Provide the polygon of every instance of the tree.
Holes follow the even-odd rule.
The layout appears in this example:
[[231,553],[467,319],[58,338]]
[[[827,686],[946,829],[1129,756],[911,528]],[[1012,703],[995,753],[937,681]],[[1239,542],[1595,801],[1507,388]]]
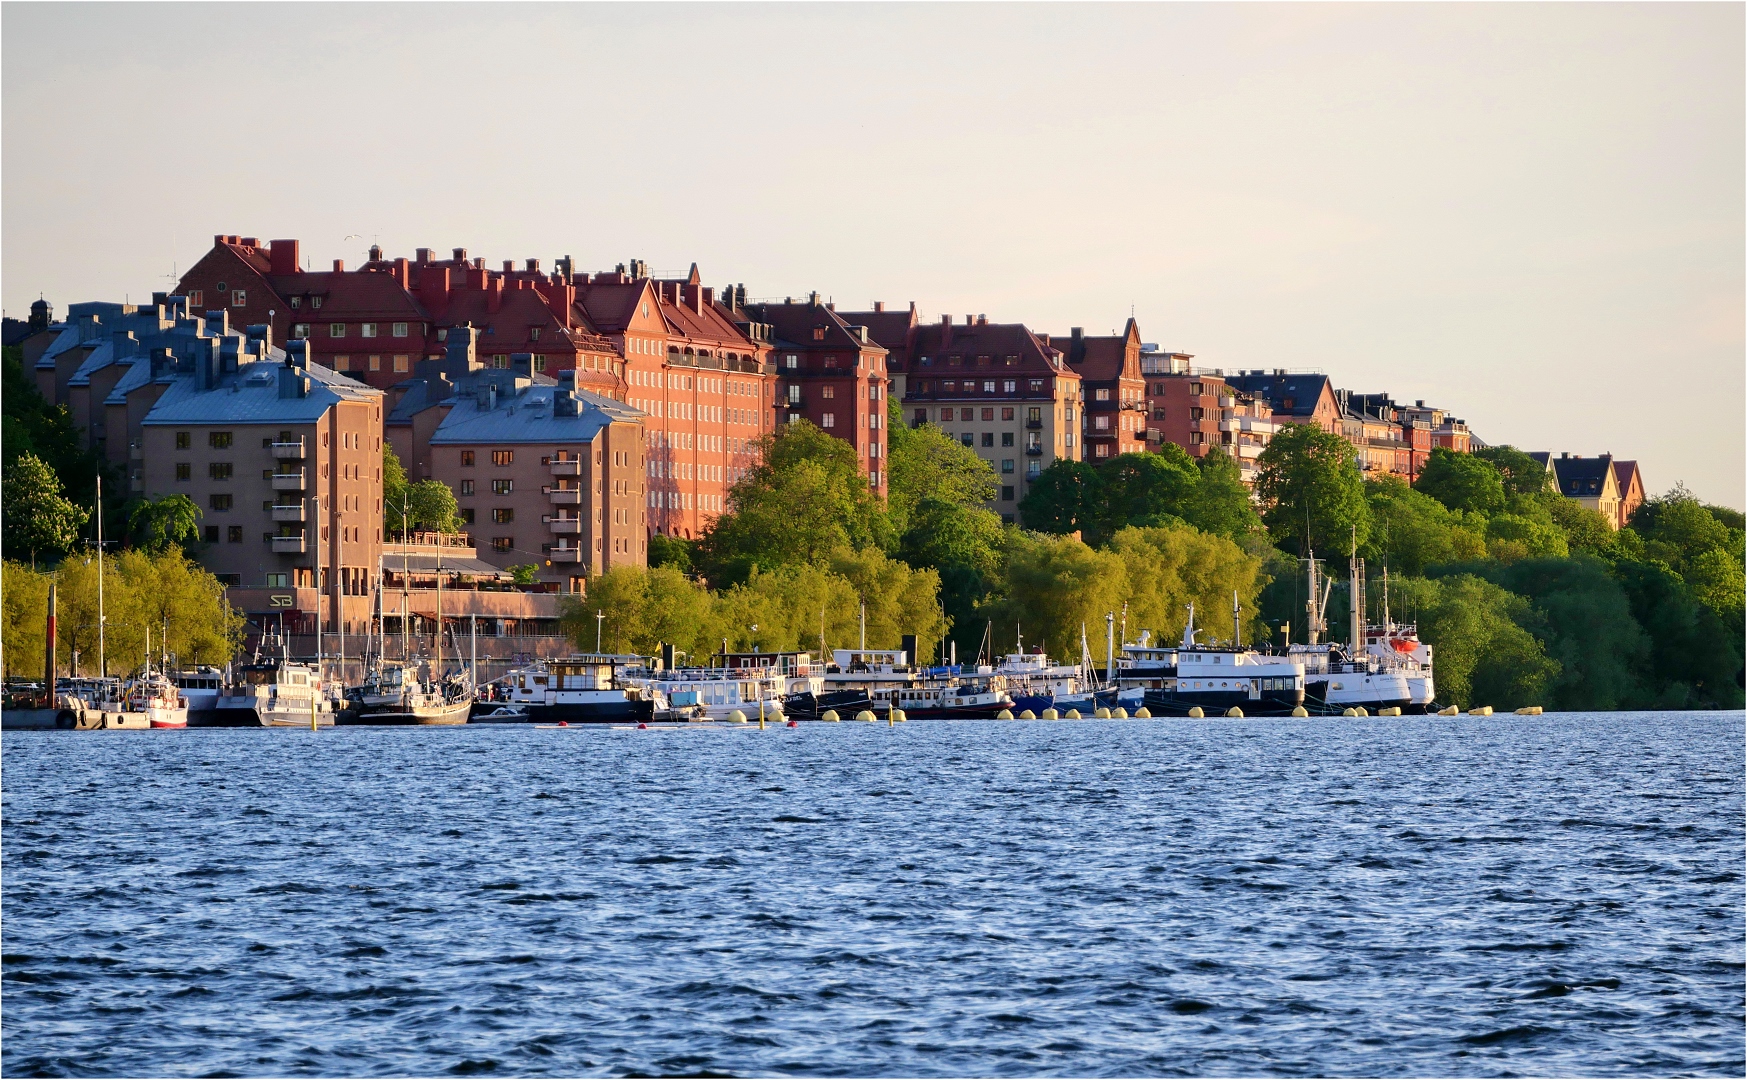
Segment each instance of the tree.
[[1496,514],[1486,524],[1487,550],[1492,558],[1507,563],[1527,558],[1562,557],[1570,554],[1564,533],[1550,522],[1513,514]]
[[985,509],[936,498],[923,500],[912,514],[912,525],[900,541],[899,555],[913,566],[940,569],[956,566],[968,567],[985,576],[995,574],[1001,557],[1003,525],[998,515]]
[[519,585],[529,585],[534,584],[538,581],[539,573],[539,566],[533,563],[513,565],[507,568],[512,575],[514,582]]
[[1550,519],[1564,533],[1568,551],[1582,551],[1600,555],[1609,552],[1614,544],[1614,530],[1599,511],[1586,507],[1574,500],[1566,498],[1553,491],[1542,496]]
[[384,533],[397,534],[407,532],[407,522],[402,511],[409,497],[409,480],[402,465],[389,442],[385,439],[382,446]]
[[633,566],[615,566],[591,580],[586,598],[567,593],[561,600],[561,627],[576,647],[592,651],[596,646],[597,610],[606,616],[600,623],[601,645],[607,652],[654,655],[665,642],[692,656],[711,646],[714,600],[709,592],[671,567],[649,569]]
[[718,586],[746,580],[754,566],[765,570],[805,563],[822,564],[838,552],[871,547],[886,550],[892,546],[891,524],[877,496],[870,489],[853,446],[804,421],[790,424],[761,440],[760,461],[729,489],[731,510],[715,519],[705,530],[692,552],[700,567]]
[[154,501],[141,498],[132,501],[128,515],[128,525],[137,545],[148,551],[159,552],[179,544],[190,544],[198,542],[200,537],[198,521],[202,515],[200,508],[186,495],[172,494]]
[[1382,562],[1397,574],[1410,576],[1421,575],[1431,565],[1486,557],[1485,521],[1453,512],[1427,494],[1413,489],[1398,477],[1385,475],[1366,481],[1365,487],[1373,521],[1372,537],[1364,553],[1368,559]]
[[998,479],[990,463],[937,428],[926,423],[912,429],[904,425],[896,396],[888,398],[888,511],[894,533],[900,536],[910,529],[910,520],[920,503],[930,499],[966,505],[984,504],[993,500],[998,492]]
[[1160,452],[1137,452],[1120,454],[1098,465],[1097,496],[1091,529],[1087,530],[1087,542],[1100,546],[1118,531],[1129,526],[1155,526],[1182,522],[1185,508],[1194,501],[1200,475],[1192,458],[1179,446],[1167,442]]
[[1130,626],[1155,629],[1161,640],[1178,640],[1187,621],[1187,605],[1195,603],[1197,624],[1210,632],[1197,640],[1232,639],[1230,615],[1234,593],[1239,600],[1245,640],[1252,642],[1269,637],[1257,616],[1257,599],[1268,578],[1261,574],[1261,561],[1227,538],[1210,535],[1184,525],[1162,527],[1128,528],[1118,532],[1107,549],[1123,560],[1128,586]]
[[1548,467],[1521,450],[1508,445],[1481,448],[1472,452],[1472,457],[1489,463],[1500,473],[1506,491],[1511,494],[1534,495],[1549,491],[1553,487],[1552,475]]
[[1362,548],[1370,536],[1371,520],[1354,448],[1346,440],[1310,424],[1287,426],[1276,435],[1257,460],[1260,467],[1255,486],[1264,507],[1263,519],[1275,544],[1285,550],[1347,552],[1355,537]]
[[445,483],[432,479],[412,484],[407,490],[407,497],[410,504],[410,528],[414,530],[424,529],[447,533],[459,532],[459,509],[453,492]]
[[1026,642],[1041,644],[1054,656],[1078,656],[1083,625],[1091,635],[1093,626],[1101,627],[1105,613],[1118,610],[1130,591],[1126,566],[1121,554],[1094,549],[1073,537],[1018,533],[1012,540],[995,596],[982,612],[993,624],[996,642],[1011,642],[1022,631]]
[[1094,528],[1101,502],[1099,473],[1088,463],[1058,458],[1031,483],[1029,491],[1019,504],[1021,519],[1028,530],[1061,535]]
[[23,453],[7,470],[2,484],[5,534],[8,539],[29,552],[33,567],[39,552],[58,553],[71,550],[78,541],[80,526],[92,516],[62,496],[62,483],[45,462],[31,453]]
[[1488,514],[1501,510],[1505,504],[1504,482],[1500,471],[1489,462],[1468,454],[1457,453],[1440,447],[1433,450],[1414,485],[1419,490],[1431,496],[1450,509]]
[[1548,657],[1541,643],[1518,622],[1531,617],[1528,602],[1493,583],[1470,575],[1456,575],[1437,581],[1413,578],[1391,580],[1392,601],[1397,611],[1412,612],[1421,636],[1436,651],[1436,700],[1467,707],[1486,703],[1500,709],[1535,704],[1547,705],[1551,682],[1561,674],[1561,665]]
[[1193,496],[1180,512],[1188,523],[1205,532],[1234,539],[1259,533],[1263,528],[1238,464],[1221,446],[1215,445],[1196,463],[1199,475]]
[[658,533],[648,539],[647,562],[650,568],[669,566],[686,574],[690,574],[693,566],[692,550],[693,541],[678,537],[673,537]]

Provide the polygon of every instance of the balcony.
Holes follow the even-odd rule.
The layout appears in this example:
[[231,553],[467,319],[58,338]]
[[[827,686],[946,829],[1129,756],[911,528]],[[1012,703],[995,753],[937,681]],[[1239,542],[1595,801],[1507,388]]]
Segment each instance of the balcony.
[[305,458],[304,440],[301,436],[293,440],[276,440],[271,445],[272,452],[274,459],[283,461],[294,460],[301,460]]
[[293,523],[303,523],[306,519],[306,507],[302,502],[294,504],[274,504],[271,509],[272,520],[276,522]]
[[580,533],[582,522],[580,518],[574,518],[554,517],[548,522],[550,531],[556,534],[568,534],[572,535]]
[[550,472],[553,476],[566,477],[579,477],[581,473],[581,459],[560,459],[554,458],[549,463]]
[[1028,419],[1025,423],[1026,429],[1037,430],[1041,429],[1043,425],[1041,419]]
[[565,488],[553,487],[548,489],[549,501],[555,505],[581,505],[582,491],[578,488]]
[[566,563],[581,563],[583,553],[581,547],[554,547],[548,554],[549,559],[553,564]]
[[304,554],[306,550],[306,539],[303,534],[284,536],[271,536],[271,543],[273,554]]
[[1043,448],[1040,446],[1026,446],[1024,452],[1027,456],[1041,456],[1043,453]]
[[273,473],[271,479],[272,490],[283,492],[300,492],[305,490],[305,470],[299,469],[294,471]]
[[130,461],[143,461],[143,448],[138,441],[133,441],[129,443],[129,457]]

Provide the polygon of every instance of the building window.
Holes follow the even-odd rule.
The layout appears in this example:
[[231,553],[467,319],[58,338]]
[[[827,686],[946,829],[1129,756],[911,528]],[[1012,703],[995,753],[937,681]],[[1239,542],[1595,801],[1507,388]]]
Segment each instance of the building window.
[[1001,472],[1004,474],[1012,474],[1015,470],[1015,459],[1002,459],[1001,464]]
[[379,371],[381,366],[381,359],[379,355],[371,355],[368,359],[368,370],[373,371]]
[[823,413],[821,420],[821,428],[833,428],[835,425],[835,418],[834,413]]
[[507,466],[513,464],[514,460],[514,450],[496,450],[492,452],[492,463],[496,466]]
[[798,368],[798,356],[795,354],[785,354],[785,366],[790,370]]
[[985,408],[981,410],[981,419],[986,422],[994,420],[994,412],[993,408]]
[[1040,379],[1033,379],[1029,381],[1029,391],[1035,393],[1042,392],[1044,388],[1044,382]]
[[273,588],[284,588],[289,587],[289,575],[284,573],[269,573],[265,575],[266,587]]
[[230,494],[214,494],[209,497],[209,505],[211,510],[222,512],[231,510],[234,497]]
[[214,462],[209,464],[209,478],[215,480],[229,480],[233,474],[233,467],[231,462]]
[[292,329],[292,335],[293,339],[307,339],[310,335],[311,324],[307,323],[296,323]]
[[239,543],[243,542],[244,536],[244,527],[240,525],[232,525],[228,527],[227,534],[228,542],[235,543]]
[[330,338],[344,338],[346,335],[346,325],[343,323],[330,323]]
[[914,424],[919,425],[927,422],[928,417],[926,408],[919,408],[914,410]]
[[821,388],[821,397],[825,399],[834,399],[835,393],[835,387],[830,385],[826,385]]
[[986,448],[994,446],[993,432],[983,432],[981,438],[981,445]]
[[229,448],[232,444],[233,440],[232,433],[227,431],[209,432],[209,447],[217,449]]
[[787,389],[788,391],[788,399],[791,405],[799,404],[801,399],[801,387],[797,384],[790,384]]
[[377,335],[377,323],[363,323],[361,326],[361,336],[368,338],[375,338]]
[[534,354],[532,358],[532,371],[539,373],[543,373],[546,369],[546,356],[542,354]]
[[409,357],[406,355],[397,355],[393,357],[393,370],[398,373],[404,373],[409,371]]
[[1108,444],[1099,444],[1095,449],[1094,453],[1095,457],[1102,458],[1108,457],[1110,452],[1110,448]]
[[1015,393],[1017,385],[1016,380],[1004,380],[1002,385],[1004,393]]
[[1094,429],[1100,431],[1105,431],[1109,430],[1109,417],[1105,415],[1099,415],[1094,418]]
[[1071,448],[1074,444],[1074,436],[1071,432],[1063,434],[1064,445]]
[[189,449],[191,445],[191,440],[190,433],[186,431],[180,431],[175,433],[175,449]]
[[175,468],[176,478],[179,481],[189,481],[191,478],[191,465],[188,463],[177,463]]
[[231,294],[231,306],[239,308],[246,306],[246,291],[242,290],[234,290]]
[[513,537],[494,537],[492,540],[492,549],[497,552],[506,553],[514,549]]
[[460,482],[460,489],[459,494],[463,496],[470,496],[474,494],[474,481],[470,479],[465,479]]
[[996,384],[994,380],[985,380],[982,384],[983,393],[994,393]]
[[463,524],[473,524],[475,521],[475,510],[471,508],[468,508],[459,510],[460,519]]
[[202,290],[193,290],[188,293],[189,306],[191,311],[198,310],[203,306],[204,299]]
[[205,527],[204,532],[204,539],[206,543],[215,544],[219,542],[220,538],[220,528],[216,525],[210,525]]
[[1001,445],[1004,447],[1012,447],[1014,444],[1014,436],[1012,431],[1001,432]]
[[1027,462],[1026,476],[1028,480],[1035,480],[1041,475],[1041,462],[1034,460]]
[[1015,494],[1015,487],[1007,484],[1000,487],[1000,495],[1001,501],[1010,502],[1014,500]]
[[[460,453],[460,464],[464,467],[471,467],[475,465],[475,452],[471,450],[462,450]],[[471,480],[465,483],[471,484]]]
[[318,310],[323,306],[324,298],[321,296],[311,296],[311,307]]
[[494,523],[512,523],[514,519],[514,512],[513,508],[497,508],[492,510],[492,519]]
[[392,324],[392,336],[399,338],[404,338],[408,336],[408,324],[404,322],[397,322]]
[[812,331],[812,339],[815,341],[821,341],[825,340],[826,330],[824,326],[815,326]]
[[1011,407],[1004,407],[1001,411],[1001,417],[1003,421],[1012,421],[1015,416],[1015,410]]
[[966,432],[960,435],[961,444],[965,447],[972,447],[974,443],[974,433]]
[[513,493],[513,480],[503,479],[492,481],[492,491],[494,495],[507,495]]
[[1110,401],[1110,391],[1106,388],[1099,388],[1094,391],[1094,400],[1099,401]]
[[349,356],[343,355],[338,355],[334,357],[334,369],[338,371],[346,371],[351,369]]

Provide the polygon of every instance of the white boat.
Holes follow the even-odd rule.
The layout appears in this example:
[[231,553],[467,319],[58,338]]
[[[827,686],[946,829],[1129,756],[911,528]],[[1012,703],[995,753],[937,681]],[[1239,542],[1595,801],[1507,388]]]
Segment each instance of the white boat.
[[335,719],[331,701],[323,691],[321,678],[312,666],[280,658],[242,665],[236,669],[235,681],[218,696],[215,708],[201,726],[301,728],[333,726]]
[[[777,666],[736,668],[718,667],[648,667],[629,670],[622,678],[624,684],[646,690],[658,707],[671,711],[693,709],[710,719],[725,720],[737,711],[747,718],[782,716],[793,678]],[[822,693],[824,680],[819,676],[800,677],[811,693]]]
[[472,723],[561,723],[572,724],[645,722],[666,705],[647,686],[625,673],[635,665],[642,665],[642,658],[605,654],[581,654],[541,661],[506,675],[501,684],[507,691],[507,701],[477,701],[473,707]]
[[1194,608],[1191,604],[1181,643],[1175,647],[1151,645],[1147,634],[1137,644],[1124,643],[1117,665],[1117,682],[1123,691],[1142,690],[1144,707],[1153,715],[1185,715],[1197,707],[1207,716],[1223,715],[1235,707],[1246,716],[1286,716],[1306,701],[1306,672],[1294,657],[1266,654],[1238,645],[1202,645],[1195,643]]

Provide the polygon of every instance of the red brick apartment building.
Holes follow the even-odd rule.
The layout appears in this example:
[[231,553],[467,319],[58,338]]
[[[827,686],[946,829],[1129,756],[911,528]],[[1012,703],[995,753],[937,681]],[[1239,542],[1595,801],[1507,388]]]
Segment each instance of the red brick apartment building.
[[1174,442],[1196,458],[1204,457],[1217,445],[1237,462],[1246,483],[1253,483],[1259,457],[1279,427],[1265,398],[1230,387],[1220,372],[1193,368],[1191,354],[1159,351],[1149,346],[1142,354],[1142,372],[1146,380],[1147,440],[1151,447]]
[[1068,365],[1081,376],[1084,401],[1083,422],[1084,458],[1095,463],[1119,454],[1146,450],[1146,386],[1140,363],[1142,344],[1136,321],[1130,318],[1122,335],[1088,337],[1080,327],[1073,328],[1067,340],[1057,345],[1064,348]]

